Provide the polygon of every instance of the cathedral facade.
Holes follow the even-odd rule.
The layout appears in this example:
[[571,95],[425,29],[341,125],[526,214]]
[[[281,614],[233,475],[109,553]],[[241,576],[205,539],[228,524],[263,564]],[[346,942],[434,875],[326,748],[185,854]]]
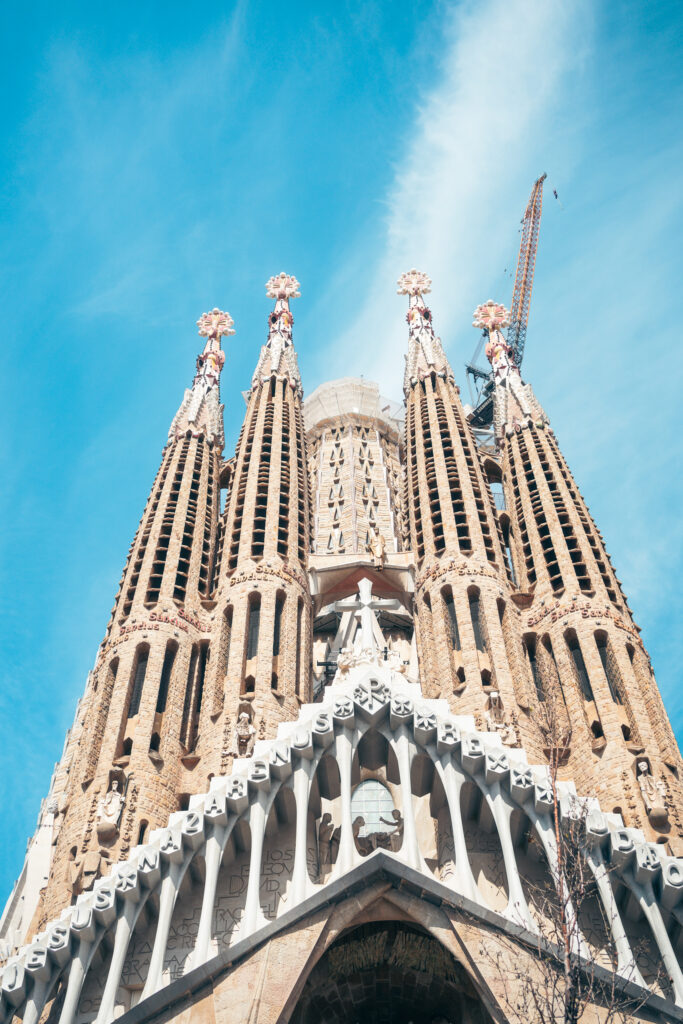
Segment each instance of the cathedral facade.
[[[549,970],[563,974],[562,936],[598,1020],[616,991],[637,1020],[683,1020],[683,765],[643,644],[603,541],[532,386],[523,381],[504,336],[507,310],[490,300],[477,308],[473,324],[484,333],[494,381],[494,444],[480,444],[427,306],[430,278],[412,269],[397,282],[408,309],[403,404],[384,398],[373,383],[349,377],[321,385],[305,399],[293,342],[292,300],[299,297],[298,281],[284,273],[270,279],[267,341],[258,355],[234,456],[225,458],[220,383],[230,373],[221,340],[234,333],[231,316],[216,308],[197,321],[205,345],[168,435],[158,471],[125,564],[109,623],[0,928],[3,1022],[78,1024],[182,1020],[186,1022],[475,1022],[527,1018],[528,984],[542,990]],[[574,854],[585,862],[588,881],[579,895],[569,882]]]

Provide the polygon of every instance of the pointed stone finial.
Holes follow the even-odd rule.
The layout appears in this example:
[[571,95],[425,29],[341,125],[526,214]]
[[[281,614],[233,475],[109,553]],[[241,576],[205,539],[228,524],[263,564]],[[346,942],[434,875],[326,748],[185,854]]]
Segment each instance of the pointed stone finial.
[[215,307],[212,311],[203,313],[197,322],[199,336],[216,339],[234,334],[234,321],[228,312],[222,311]]
[[400,276],[397,283],[398,287],[397,294],[407,294],[413,296],[430,293],[432,282],[430,277],[426,274],[413,268]]
[[510,436],[517,422],[525,426],[532,422],[532,399],[542,419],[546,419],[528,387],[522,383],[519,370],[515,363],[512,350],[501,332],[510,325],[510,314],[506,307],[490,299],[475,309],[473,316],[473,327],[486,331],[489,337],[484,351],[492,367],[494,385],[494,426],[497,439],[501,443],[504,434]]
[[268,318],[268,339],[262,350],[252,381],[252,387],[274,375],[284,375],[297,390],[301,391],[301,382],[292,340],[292,330],[294,319],[289,307],[290,299],[300,297],[300,284],[294,276],[281,271],[280,275],[275,275],[266,282],[267,296],[276,300],[275,306]]
[[195,374],[191,388],[186,391],[182,403],[171,424],[168,439],[178,438],[188,429],[196,435],[203,432],[211,441],[219,439],[222,448],[223,438],[222,409],[220,405],[219,390],[220,375],[225,362],[225,354],[221,347],[221,338],[234,334],[234,321],[228,312],[216,308],[202,314],[197,322],[199,336],[207,339],[203,351],[197,358]]
[[432,280],[426,273],[412,269],[399,276],[397,293],[409,295],[409,309],[406,317],[409,329],[409,348],[404,379],[404,390],[407,395],[409,388],[433,372],[452,379],[452,373],[439,338],[434,335],[431,311],[424,302],[423,296],[431,291]]

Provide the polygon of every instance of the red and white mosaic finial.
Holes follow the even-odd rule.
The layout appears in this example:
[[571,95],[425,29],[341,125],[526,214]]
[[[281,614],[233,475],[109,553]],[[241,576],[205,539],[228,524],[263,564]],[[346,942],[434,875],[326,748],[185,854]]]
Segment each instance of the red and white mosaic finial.
[[268,297],[275,299],[287,299],[300,297],[300,285],[298,281],[295,277],[284,272],[270,278],[266,284],[266,289]]
[[428,275],[415,269],[412,269],[400,275],[397,283],[398,287],[397,294],[405,294],[413,296],[420,294],[428,294],[431,290],[432,281]]
[[499,331],[509,326],[510,320],[510,315],[508,310],[503,305],[492,300],[489,300],[476,308],[473,315],[473,327],[493,332]]
[[203,313],[197,322],[199,336],[217,339],[221,337],[231,335],[235,333],[233,320],[229,313],[215,308],[212,311]]

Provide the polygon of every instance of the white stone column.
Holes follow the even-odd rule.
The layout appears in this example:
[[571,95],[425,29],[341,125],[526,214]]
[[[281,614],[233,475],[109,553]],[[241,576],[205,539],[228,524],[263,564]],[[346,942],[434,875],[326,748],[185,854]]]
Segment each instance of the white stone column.
[[69,971],[66,992],[58,1024],[72,1024],[75,1018],[86,972],[88,960],[87,953],[83,956],[79,948],[79,953],[73,958]]
[[260,789],[252,799],[250,807],[249,822],[251,834],[251,844],[249,873],[244,915],[240,929],[240,938],[244,938],[252,933],[256,927],[259,919],[260,909],[260,883],[262,854],[269,801],[269,794]]
[[464,774],[453,764],[450,754],[442,757],[440,761],[435,763],[437,771],[443,784],[447,799],[450,816],[455,856],[455,889],[479,905],[482,900],[471,869],[464,832],[461,809],[461,788],[467,780]]
[[334,876],[338,877],[351,870],[357,857],[357,853],[352,831],[351,790],[351,782],[353,742],[357,733],[345,728],[336,735],[336,753],[338,766],[340,774],[341,820],[340,842]]
[[[140,913],[146,901],[149,890],[140,894],[139,901],[135,903],[135,898],[124,898],[122,910],[119,914],[115,931],[114,943],[108,972],[99,1012],[96,1019],[96,1024],[110,1024],[114,1017],[116,1001],[116,995],[118,990],[131,936]],[[68,1018],[60,1019],[60,1024],[68,1024]]]
[[421,861],[418,843],[412,798],[411,777],[411,756],[413,745],[405,725],[401,725],[395,735],[394,746],[397,757],[401,790],[404,831],[403,842],[400,853],[403,860],[410,866],[417,870],[421,869]]
[[552,878],[562,906],[563,906],[573,954],[590,958],[590,950],[581,934],[575,910],[568,891],[565,878],[560,872],[556,839],[551,817],[530,811],[530,816],[544,849]]
[[317,766],[316,761],[301,758],[293,774],[293,787],[296,809],[295,844],[294,862],[292,874],[292,906],[296,906],[305,899],[310,886],[310,880],[308,875],[307,852],[308,807],[311,779],[313,771]]
[[156,932],[146,980],[141,995],[141,1000],[161,989],[162,981],[163,967],[173,913],[183,877],[193,855],[192,850],[181,863],[170,863],[168,873],[161,882]]
[[636,898],[647,920],[674,990],[676,1005],[683,1006],[683,974],[673,949],[655,896],[650,881],[640,884],[634,880],[628,880],[629,887]]
[[596,882],[600,899],[609,924],[611,934],[617,954],[617,973],[626,979],[647,988],[638,968],[618,909],[609,877],[600,849],[586,849],[586,857]]
[[510,823],[514,807],[505,800],[499,783],[494,783],[485,796],[492,812],[502,850],[508,885],[509,898],[506,914],[517,923],[523,925],[534,933],[538,932],[530,912],[522,885],[513,844]]

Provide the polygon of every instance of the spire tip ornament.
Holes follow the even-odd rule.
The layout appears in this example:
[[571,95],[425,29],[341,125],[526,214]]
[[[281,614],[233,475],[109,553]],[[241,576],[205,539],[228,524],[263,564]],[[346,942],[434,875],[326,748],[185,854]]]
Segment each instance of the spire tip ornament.
[[273,275],[265,285],[268,298],[279,299],[287,299],[300,297],[300,284],[295,277],[282,271],[279,275]]
[[432,283],[431,278],[425,273],[417,270],[414,268],[401,274],[397,282],[398,287],[397,294],[405,294],[413,296],[420,294],[426,294],[430,292]]
[[522,383],[519,369],[515,362],[513,350],[500,331],[510,326],[510,313],[506,307],[490,299],[475,309],[473,316],[473,327],[484,330],[489,337],[485,347],[486,356],[491,365],[494,385],[494,426],[498,443],[502,442],[503,434],[510,437],[517,423],[515,405],[519,409],[524,427],[532,424],[532,413],[528,388]]
[[235,333],[233,320],[229,313],[215,308],[212,311],[203,313],[197,322],[199,336],[217,339],[221,337],[231,335]]
[[479,305],[475,310],[473,316],[473,327],[485,330],[490,332],[499,331],[509,326],[510,322],[510,313],[502,304],[494,302],[495,301],[490,299],[484,303]]

